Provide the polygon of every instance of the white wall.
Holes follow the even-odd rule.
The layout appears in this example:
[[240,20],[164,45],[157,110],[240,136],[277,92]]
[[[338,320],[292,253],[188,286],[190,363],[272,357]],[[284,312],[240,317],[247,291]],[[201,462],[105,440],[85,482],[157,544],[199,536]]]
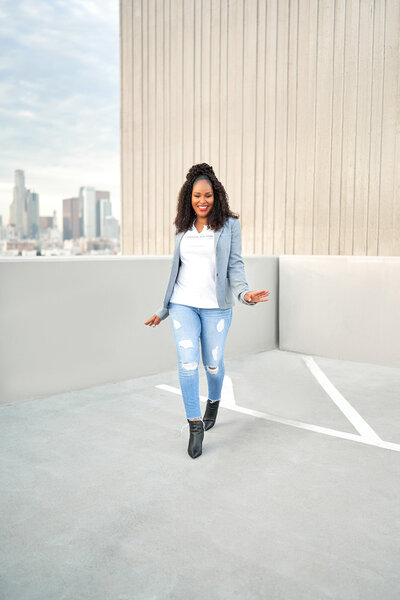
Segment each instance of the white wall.
[[279,349],[340,359],[372,363],[395,367],[400,367],[400,257],[385,258],[379,257],[281,256],[279,260]]
[[[177,360],[170,316],[154,329],[143,324],[161,306],[168,280],[172,256],[150,257],[77,257],[70,259],[51,257],[0,259],[0,403],[47,395],[177,369]],[[246,278],[251,289],[266,289],[270,291],[270,301],[247,307],[237,302],[233,309],[233,319],[225,349],[225,358],[244,357],[248,354],[278,348],[285,350],[327,357],[400,367],[400,258],[305,256],[285,256],[277,257],[245,256]]]
[[[54,257],[0,259],[0,403],[40,396],[153,374],[178,368],[170,316],[154,329],[143,324],[161,306],[169,278],[172,256],[150,257],[76,257],[67,259]],[[245,258],[247,280],[252,289],[270,289],[271,301],[248,307],[238,302],[233,309],[233,319],[226,343],[225,356],[231,358],[277,347],[278,301],[278,259],[273,257]]]

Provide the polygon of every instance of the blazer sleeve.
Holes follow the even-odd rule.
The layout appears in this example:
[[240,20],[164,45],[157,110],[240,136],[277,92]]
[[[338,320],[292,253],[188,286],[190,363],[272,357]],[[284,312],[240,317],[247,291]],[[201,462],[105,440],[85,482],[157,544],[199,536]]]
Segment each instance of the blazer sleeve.
[[240,302],[247,305],[253,305],[258,304],[255,302],[248,302],[244,299],[244,295],[250,290],[246,280],[245,270],[243,260],[241,254],[241,227],[239,219],[233,218],[231,233],[231,248],[228,263],[228,271],[227,275],[230,281],[231,289]]
[[162,320],[163,320],[169,316],[169,309],[164,307],[161,307],[155,314]]
[[[159,308],[155,314],[162,320],[166,319],[169,315],[169,309],[165,307],[164,308],[164,304],[161,308]],[[175,245],[176,243],[177,226],[175,229]],[[172,265],[171,263],[171,267],[172,269]]]

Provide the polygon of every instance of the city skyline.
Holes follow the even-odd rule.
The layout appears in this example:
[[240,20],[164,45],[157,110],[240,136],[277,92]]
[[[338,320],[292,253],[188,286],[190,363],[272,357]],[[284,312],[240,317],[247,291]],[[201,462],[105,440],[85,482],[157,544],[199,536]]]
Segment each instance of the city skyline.
[[[4,212],[0,212],[0,222],[3,226],[16,225],[21,235],[23,229],[22,222],[22,216],[18,214],[23,210],[21,205],[28,203],[33,199],[37,205],[37,209],[38,217],[48,217],[52,214],[56,213],[56,222],[61,231],[63,228],[63,216],[65,201],[72,199],[80,200],[83,190],[91,189],[95,192],[96,200],[107,200],[107,216],[113,216],[119,223],[119,219],[114,212],[115,207],[109,190],[101,190],[96,186],[91,186],[79,185],[77,190],[70,198],[62,197],[61,202],[61,212],[57,211],[57,208],[53,207],[45,213],[41,207],[40,202],[40,190],[34,189],[33,186],[29,186],[24,169],[15,169],[13,175],[13,184],[11,192],[11,199],[7,208]],[[24,198],[19,199],[17,190],[20,185],[24,190]],[[26,191],[28,198],[24,199]]]
[[55,209],[61,227],[62,203],[65,198],[75,196],[81,186],[109,190],[113,201],[113,215],[120,220],[119,95],[119,6],[113,1],[70,0],[53,3],[41,0],[20,0],[1,4],[0,13],[3,23],[0,39],[1,58],[0,103],[0,126],[2,133],[0,156],[0,211],[4,224],[9,218],[9,207],[13,199],[14,171],[23,170],[29,183],[29,188],[40,195],[40,214],[51,214]]
[[40,209],[40,194],[28,188],[24,171],[19,169],[14,171],[13,199],[9,207],[9,215],[8,219],[1,215],[0,224],[3,228],[8,228],[11,235],[19,240],[28,239],[38,239],[42,228],[40,223],[47,219],[54,220],[54,226],[60,229],[63,233],[63,240],[84,237],[91,239],[96,237],[109,236],[109,226],[114,226],[119,222],[112,213],[112,204],[109,190],[99,190],[91,186],[80,186],[77,196],[62,199],[62,227],[58,226],[58,219],[55,208],[52,216],[44,215]]

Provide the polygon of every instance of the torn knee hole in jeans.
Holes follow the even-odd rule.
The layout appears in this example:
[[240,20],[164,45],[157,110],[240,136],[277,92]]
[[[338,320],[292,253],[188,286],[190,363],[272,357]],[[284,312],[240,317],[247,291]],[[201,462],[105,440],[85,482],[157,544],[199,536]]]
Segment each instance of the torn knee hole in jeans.
[[218,371],[218,366],[214,367],[208,366],[206,367],[208,371],[209,372],[213,374],[216,374]]
[[197,368],[197,362],[183,362],[183,367],[187,370],[193,370]]

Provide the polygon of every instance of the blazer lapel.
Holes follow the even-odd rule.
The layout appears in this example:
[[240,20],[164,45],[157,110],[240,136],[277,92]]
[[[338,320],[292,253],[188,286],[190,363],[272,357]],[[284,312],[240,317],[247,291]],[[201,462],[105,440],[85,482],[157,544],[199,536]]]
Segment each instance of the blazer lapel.
[[216,250],[218,241],[221,234],[223,228],[222,228],[215,232],[214,233],[214,246],[216,252]]

